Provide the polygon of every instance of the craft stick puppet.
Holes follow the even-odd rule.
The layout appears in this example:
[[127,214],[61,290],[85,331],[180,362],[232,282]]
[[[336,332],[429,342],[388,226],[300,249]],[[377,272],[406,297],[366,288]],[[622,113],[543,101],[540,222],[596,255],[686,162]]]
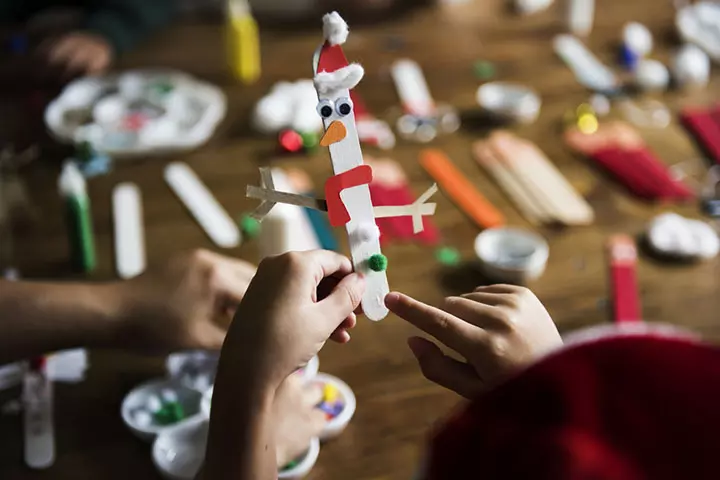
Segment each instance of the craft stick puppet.
[[438,189],[434,184],[411,205],[374,207],[371,200],[369,185],[372,180],[372,168],[364,163],[350,91],[360,82],[365,72],[361,65],[348,62],[341,46],[347,40],[348,26],[336,11],[324,16],[323,21],[324,42],[314,54],[314,82],[318,95],[317,111],[323,121],[325,131],[319,145],[329,148],[332,167],[335,175],[327,179],[324,190],[325,200],[275,190],[270,169],[260,168],[262,187],[247,186],[247,197],[263,200],[252,216],[261,221],[276,203],[288,203],[327,212],[332,227],[346,226],[354,269],[365,276],[366,288],[362,302],[363,311],[368,318],[375,321],[383,319],[388,313],[383,301],[389,290],[386,272],[387,260],[382,254],[380,244],[380,233],[376,223],[376,218],[412,216],[414,233],[423,231],[423,216],[434,215],[436,204],[425,203]]

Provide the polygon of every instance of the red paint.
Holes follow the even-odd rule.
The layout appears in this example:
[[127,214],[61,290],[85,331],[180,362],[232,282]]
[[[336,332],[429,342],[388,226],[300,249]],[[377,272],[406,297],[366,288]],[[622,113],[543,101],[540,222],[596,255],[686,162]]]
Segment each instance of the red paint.
[[300,134],[293,130],[285,130],[279,133],[279,143],[282,150],[286,152],[292,153],[296,153],[303,149],[303,140]]
[[340,192],[345,189],[371,183],[372,179],[372,168],[368,165],[360,165],[352,169],[332,177],[328,178],[325,184],[325,192],[330,224],[335,227],[342,226],[348,223],[351,218],[340,196]]

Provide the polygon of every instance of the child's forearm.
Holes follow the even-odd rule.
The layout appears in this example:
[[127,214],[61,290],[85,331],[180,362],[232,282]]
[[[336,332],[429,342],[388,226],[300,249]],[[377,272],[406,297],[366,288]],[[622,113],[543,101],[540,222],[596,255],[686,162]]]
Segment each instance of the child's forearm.
[[219,366],[214,388],[209,437],[205,463],[200,479],[208,480],[277,480],[277,467],[273,417],[273,404],[277,386],[267,381],[267,377],[259,372],[252,363],[243,361],[237,357],[228,362],[227,354]]
[[98,285],[41,283],[0,281],[0,364],[7,362],[54,351],[83,346],[91,347],[110,346],[120,333],[120,301],[117,284]]

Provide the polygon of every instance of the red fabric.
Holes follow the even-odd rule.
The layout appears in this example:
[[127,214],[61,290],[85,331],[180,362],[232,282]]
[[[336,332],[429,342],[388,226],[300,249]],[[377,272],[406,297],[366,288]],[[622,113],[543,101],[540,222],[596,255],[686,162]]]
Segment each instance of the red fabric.
[[348,61],[341,46],[339,45],[330,45],[327,41],[322,45],[316,74],[324,71],[330,73],[331,73],[349,65]]
[[593,159],[598,163],[634,194],[640,197],[651,200],[668,200],[672,201],[693,199],[694,194],[687,186],[673,178],[665,165],[647,148],[629,150],[616,147],[610,147],[595,151],[592,155]]
[[488,394],[475,400],[446,423],[433,439],[426,480],[499,479],[572,480],[639,480],[720,479],[718,456],[720,422],[720,349],[691,343],[687,340],[637,336],[601,340],[572,347],[546,358]]
[[365,184],[369,184],[372,180],[372,168],[368,165],[360,165],[352,169],[333,176],[327,179],[325,185],[325,192],[330,224],[335,227],[342,226],[348,223],[351,218],[341,198],[340,192],[345,189]]
[[716,163],[720,164],[720,121],[719,121],[716,108],[714,113],[708,110],[698,110],[686,109],[681,114],[681,120],[684,125],[694,136]]

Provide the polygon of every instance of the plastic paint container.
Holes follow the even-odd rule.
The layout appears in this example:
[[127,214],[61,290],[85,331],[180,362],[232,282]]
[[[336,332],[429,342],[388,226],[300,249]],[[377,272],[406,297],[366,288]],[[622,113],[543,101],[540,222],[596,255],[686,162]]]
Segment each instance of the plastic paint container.
[[323,385],[328,384],[332,386],[337,394],[337,402],[343,405],[339,413],[329,420],[321,435],[320,440],[325,441],[334,438],[343,432],[347,425],[353,417],[356,410],[356,398],[353,392],[347,384],[338,378],[333,376],[322,373],[318,373],[312,381]]
[[[149,403],[153,402],[152,397],[162,401],[164,393],[172,392],[181,408],[184,420],[196,415],[200,412],[200,405],[202,396],[200,392],[189,388],[176,381],[163,379],[146,383],[139,386],[126,395],[121,406],[121,415],[125,423],[134,434],[144,440],[151,440],[162,431],[180,422],[172,424],[160,424],[153,416]],[[146,421],[139,421],[140,417],[145,417]],[[150,414],[150,421],[147,421],[147,414]]]
[[287,468],[278,472],[278,479],[300,479],[306,476],[312,469],[317,461],[320,450],[320,439],[314,438],[311,442],[310,446],[306,454],[296,463],[291,468]]
[[203,463],[208,439],[209,425],[208,419],[201,415],[196,415],[160,432],[153,444],[152,455],[154,465],[164,478],[171,480],[194,480]]
[[476,237],[474,248],[479,261],[482,272],[491,279],[514,284],[524,284],[540,277],[545,269],[549,255],[549,246],[543,238],[536,234],[519,228],[500,227],[486,230]]

